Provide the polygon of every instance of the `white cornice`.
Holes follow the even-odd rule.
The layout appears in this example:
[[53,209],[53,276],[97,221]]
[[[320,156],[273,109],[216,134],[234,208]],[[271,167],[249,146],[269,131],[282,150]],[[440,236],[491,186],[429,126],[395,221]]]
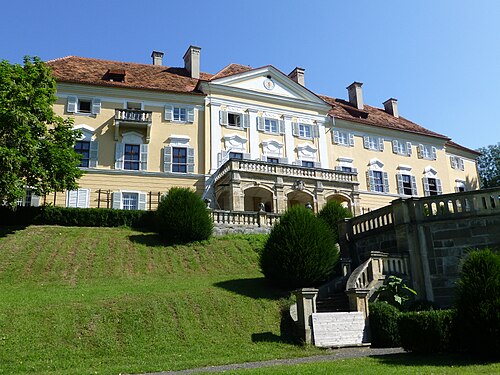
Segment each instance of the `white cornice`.
[[199,179],[206,176],[208,175],[202,174],[174,173],[172,172],[158,172],[136,171],[120,170],[110,169],[88,168],[80,168],[86,174],[102,174],[117,175],[140,176],[157,177],[174,178]]

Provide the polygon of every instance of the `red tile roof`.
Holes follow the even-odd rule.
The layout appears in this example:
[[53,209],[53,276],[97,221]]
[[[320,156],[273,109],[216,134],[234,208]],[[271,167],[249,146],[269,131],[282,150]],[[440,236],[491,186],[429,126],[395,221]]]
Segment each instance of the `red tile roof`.
[[228,65],[212,76],[210,80],[213,80],[218,79],[237,74],[243,73],[254,69],[252,67],[233,63],[233,64]]
[[446,141],[446,146],[454,148],[467,152],[477,155],[481,155],[481,152],[471,149],[468,148],[458,144],[450,140],[447,143]]

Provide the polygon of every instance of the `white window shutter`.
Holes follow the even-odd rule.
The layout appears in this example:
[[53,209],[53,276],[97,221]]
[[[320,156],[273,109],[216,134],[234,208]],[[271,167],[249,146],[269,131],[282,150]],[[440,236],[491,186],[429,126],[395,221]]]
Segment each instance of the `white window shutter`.
[[146,210],[147,194],[142,192],[139,192],[138,195],[138,210]]
[[92,168],[96,168],[98,164],[98,149],[99,143],[96,141],[92,141],[90,142],[89,159],[89,167]]
[[220,125],[227,126],[228,124],[228,112],[223,110],[222,109],[219,113],[219,115]]
[[36,207],[40,206],[40,199],[41,197],[37,195],[32,194],[31,199],[31,206]]
[[421,144],[420,143],[417,147],[418,157],[420,158],[424,158],[424,146]]
[[260,131],[264,131],[265,129],[265,119],[261,116],[257,116],[256,120],[257,122],[257,130]]
[[332,132],[333,136],[333,141],[335,144],[339,144],[339,131],[334,131]]
[[451,168],[453,169],[457,169],[457,162],[455,157],[454,156],[450,156],[450,160]]
[[396,174],[397,181],[398,193],[399,194],[404,194],[403,176],[400,174]]
[[406,152],[407,150],[407,155],[410,156],[412,155],[412,143],[410,142],[406,142],[407,149]]
[[398,141],[396,140],[392,140],[392,145],[393,153],[398,154]]
[[148,144],[141,144],[140,147],[140,170],[145,171],[147,170],[148,150]]
[[312,125],[311,128],[311,133],[313,138],[319,138],[320,135],[319,130],[319,125]]
[[380,151],[384,151],[384,139],[382,138],[378,138],[378,147]]
[[419,195],[418,194],[417,192],[417,188],[416,177],[415,176],[411,176],[412,195],[415,196]]
[[73,96],[68,96],[67,99],[67,112],[70,113],[75,113],[77,110],[77,97]]
[[194,173],[195,157],[195,149],[193,148],[187,148],[187,172],[190,173]]
[[228,151],[223,150],[219,153],[218,154],[218,166],[220,166],[225,163],[228,159],[229,155]]
[[163,171],[166,172],[171,172],[172,156],[172,147],[170,146],[165,146],[163,150]]
[[92,114],[99,114],[101,110],[101,99],[97,98],[93,98],[92,101],[92,106],[91,110]]
[[355,146],[354,135],[355,134],[350,133],[348,134],[349,140],[349,144],[352,148],[353,147]]
[[437,194],[440,195],[442,194],[442,185],[440,179],[436,179],[438,178],[434,179],[436,180],[436,186]]
[[389,183],[388,174],[387,172],[383,172],[384,191],[385,193],[389,193],[390,189],[389,188]]
[[187,107],[187,122],[192,123],[194,122],[194,113],[195,111],[193,107],[189,107],[188,109]]
[[165,105],[164,114],[165,121],[172,121],[173,119],[173,106],[171,105]]
[[367,180],[368,190],[373,191],[375,191],[375,181],[373,171],[370,170],[366,172],[367,178]]
[[123,169],[124,167],[124,153],[125,145],[122,143],[116,143],[115,156],[115,169]]
[[430,193],[428,179],[429,178],[425,177],[423,179],[424,195],[426,196],[430,196]]
[[437,159],[437,151],[436,147],[432,147],[431,150],[432,159],[435,160]]
[[70,190],[72,191],[67,191],[67,202],[66,206],[69,207],[77,207],[78,201],[78,190]]
[[250,118],[249,113],[246,113],[242,114],[242,125],[244,129],[246,129],[250,127]]
[[122,208],[121,203],[122,205],[122,193],[119,191],[115,192],[113,192],[112,201],[112,208],[115,209],[120,209]]
[[461,158],[458,159],[459,169],[463,171],[464,169],[464,160]]
[[363,136],[363,140],[364,148],[368,149],[370,148],[370,144],[369,137],[367,136]]
[[299,128],[299,124],[297,122],[293,122],[292,125],[292,130],[293,136],[299,136],[300,134]]
[[285,121],[283,120],[279,120],[279,133],[281,134],[285,134]]
[[89,200],[90,190],[88,189],[78,189],[78,196],[77,207],[82,208],[88,208],[89,206]]

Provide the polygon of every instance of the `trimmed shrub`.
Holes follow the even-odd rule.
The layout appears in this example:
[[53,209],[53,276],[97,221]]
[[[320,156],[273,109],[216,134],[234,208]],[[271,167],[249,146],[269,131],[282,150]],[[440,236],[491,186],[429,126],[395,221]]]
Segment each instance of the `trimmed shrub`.
[[457,320],[459,331],[457,332],[460,349],[477,354],[500,357],[500,254],[485,249],[471,252],[466,259],[463,264],[458,284],[458,296],[456,305],[457,309]]
[[273,228],[261,254],[260,265],[265,277],[273,283],[287,289],[315,286],[326,280],[332,273],[339,257],[332,234],[326,223],[318,218],[307,208],[300,206],[295,206],[287,211]]
[[174,187],[169,190],[167,195],[160,201],[157,211],[157,218],[158,225],[157,230],[161,238],[168,243],[186,243],[196,241],[206,240],[211,236],[213,229],[213,222],[207,209],[205,204],[199,195],[187,188]]
[[338,230],[338,222],[343,219],[352,217],[352,213],[348,208],[344,208],[339,202],[332,200],[326,204],[318,214],[318,217],[326,222],[330,228],[333,234],[335,242],[338,242],[339,235]]
[[401,346],[399,331],[398,321],[402,313],[395,307],[385,302],[375,302],[369,304],[369,321],[371,333],[371,343],[373,347],[397,347]]
[[451,349],[451,339],[454,329],[454,319],[456,314],[455,310],[430,310],[432,311],[409,312],[401,314],[398,325],[401,340],[401,344],[405,350],[421,353],[426,353],[449,352]]

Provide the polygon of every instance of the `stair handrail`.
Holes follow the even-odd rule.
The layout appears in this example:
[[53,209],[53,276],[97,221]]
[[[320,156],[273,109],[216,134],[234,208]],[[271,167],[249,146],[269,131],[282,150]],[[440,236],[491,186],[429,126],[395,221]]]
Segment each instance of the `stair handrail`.
[[367,289],[371,282],[373,281],[372,258],[369,258],[363,263],[354,270],[349,277],[346,286],[346,290]]

